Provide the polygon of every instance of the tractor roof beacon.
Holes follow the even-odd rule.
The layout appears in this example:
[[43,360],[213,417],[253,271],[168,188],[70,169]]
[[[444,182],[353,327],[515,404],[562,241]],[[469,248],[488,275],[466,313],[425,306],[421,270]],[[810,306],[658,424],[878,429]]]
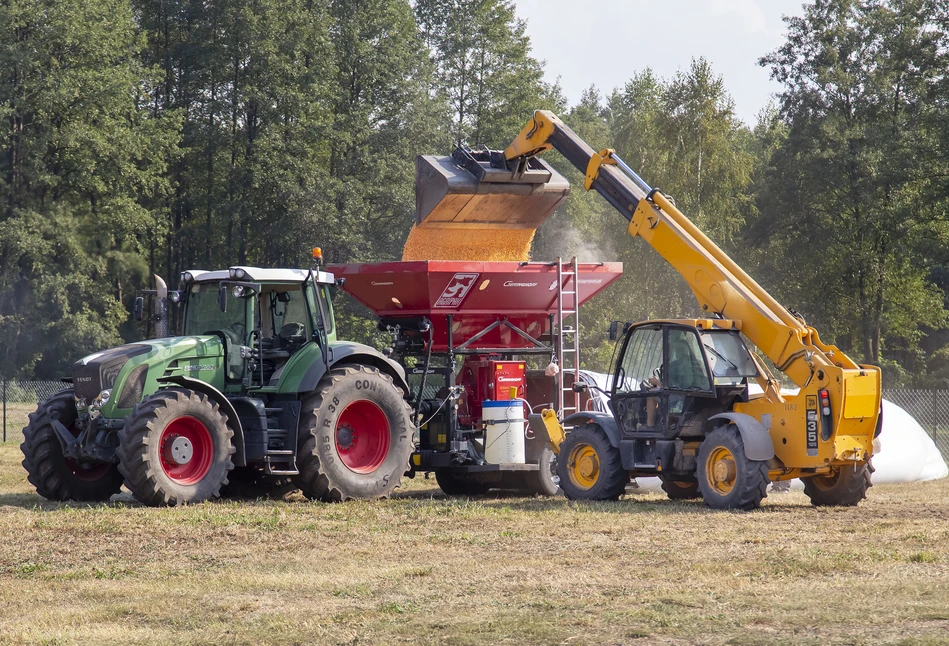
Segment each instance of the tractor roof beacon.
[[[310,498],[334,501],[388,496],[408,468],[414,429],[406,397],[409,390],[402,367],[367,345],[337,340],[331,294],[337,283],[334,276],[320,269],[321,252],[316,248],[311,269],[273,269],[239,266],[217,271],[193,270],[182,272],[179,291],[156,291],[156,312],[165,314],[174,303],[180,307],[181,335],[133,343],[88,355],[72,365],[71,388],[40,404],[24,431],[22,448],[29,479],[41,495],[52,500],[107,500],[124,483],[138,500],[149,505],[189,504],[222,495],[282,496],[297,488]],[[136,302],[136,316],[141,317],[142,301]]]

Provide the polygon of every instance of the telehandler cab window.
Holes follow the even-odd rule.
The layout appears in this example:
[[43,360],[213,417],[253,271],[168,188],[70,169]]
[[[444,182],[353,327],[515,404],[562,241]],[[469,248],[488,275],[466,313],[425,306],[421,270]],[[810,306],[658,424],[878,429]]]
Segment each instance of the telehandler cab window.
[[757,368],[746,346],[739,335],[733,332],[717,331],[719,332],[703,332],[701,336],[704,349],[715,383],[720,385],[739,384],[746,378],[757,376]]
[[665,386],[672,389],[687,390],[710,390],[710,385],[702,351],[700,350],[698,337],[694,331],[690,329],[670,328],[669,333],[669,374],[667,379],[663,380]]
[[627,342],[617,374],[616,387],[616,392],[632,392],[646,389],[650,378],[659,378],[663,361],[663,351],[662,332],[661,328],[636,328],[631,334]]

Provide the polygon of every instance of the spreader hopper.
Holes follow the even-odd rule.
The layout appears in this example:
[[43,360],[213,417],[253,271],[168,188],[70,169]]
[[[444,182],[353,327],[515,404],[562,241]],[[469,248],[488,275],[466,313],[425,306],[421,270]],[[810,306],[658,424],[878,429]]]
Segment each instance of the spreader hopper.
[[[342,288],[371,310],[385,323],[428,317],[432,326],[432,348],[435,353],[462,347],[466,349],[482,348],[495,349],[529,348],[537,345],[532,341],[550,333],[551,322],[557,312],[559,292],[563,291],[562,299],[573,299],[572,278],[567,272],[561,275],[561,290],[558,290],[558,268],[556,263],[428,261],[331,265],[326,268],[338,278],[346,278]],[[581,305],[622,275],[622,263],[579,263],[577,275],[577,297]],[[573,301],[568,301],[564,307],[574,308]]]

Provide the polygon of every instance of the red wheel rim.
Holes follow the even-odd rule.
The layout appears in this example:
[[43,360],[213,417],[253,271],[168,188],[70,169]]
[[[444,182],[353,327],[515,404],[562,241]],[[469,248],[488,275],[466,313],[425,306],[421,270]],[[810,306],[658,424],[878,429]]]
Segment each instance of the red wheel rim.
[[336,449],[344,465],[356,473],[371,473],[380,467],[387,457],[390,443],[390,427],[386,415],[378,405],[368,400],[358,400],[347,405],[340,414],[336,427]]
[[[93,482],[97,481],[108,474],[112,468],[112,464],[108,463],[85,463],[73,458],[68,458],[64,457],[65,464],[75,478],[87,482]],[[79,432],[74,423],[66,427],[74,437],[79,437]]]
[[194,417],[186,416],[177,418],[167,425],[162,433],[159,442],[160,459],[162,468],[165,474],[178,484],[189,485],[199,482],[209,471],[212,463],[214,446],[210,432],[204,424]]

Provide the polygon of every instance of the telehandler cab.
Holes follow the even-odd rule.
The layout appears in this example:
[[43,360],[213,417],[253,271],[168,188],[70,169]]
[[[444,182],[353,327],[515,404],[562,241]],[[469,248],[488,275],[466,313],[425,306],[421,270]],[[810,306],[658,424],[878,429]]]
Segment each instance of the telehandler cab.
[[73,365],[70,388],[40,404],[24,431],[23,464],[39,494],[51,500],[107,501],[124,483],[138,500],[148,505],[172,505],[202,501],[222,494],[279,496],[299,487],[307,497],[323,500],[388,496],[409,467],[414,430],[404,369],[369,346],[337,340],[330,294],[336,279],[316,266],[312,270],[235,267],[220,271],[191,270],[181,273],[182,290],[167,295],[182,304],[183,335],[133,343],[87,356]]
[[[770,480],[804,479],[805,491],[815,505],[855,505],[870,487],[872,441],[881,428],[881,383],[879,367],[858,364],[838,348],[821,341],[816,330],[773,298],[677,209],[671,199],[647,184],[610,149],[595,151],[549,111],[538,111],[504,152],[459,148],[453,155],[455,173],[468,173],[475,181],[417,183],[417,228],[509,227],[518,222],[540,223],[523,211],[537,211],[537,197],[546,195],[535,156],[553,148],[585,175],[585,189],[597,191],[629,221],[628,233],[648,242],[687,281],[707,319],[645,322],[626,329],[609,394],[613,414],[584,412],[568,415],[561,424],[574,429],[565,437],[555,415],[534,416],[532,426],[539,432],[547,430],[554,448],[559,451],[558,470],[562,491],[572,499],[616,499],[632,476],[659,475],[670,498],[701,497],[712,508],[749,509],[759,506]],[[783,394],[776,380],[743,342],[746,337],[800,388],[797,394]],[[437,172],[434,158],[419,157],[419,165],[432,166],[432,173],[418,172],[421,179]],[[757,381],[764,394],[751,395],[748,382]]]

